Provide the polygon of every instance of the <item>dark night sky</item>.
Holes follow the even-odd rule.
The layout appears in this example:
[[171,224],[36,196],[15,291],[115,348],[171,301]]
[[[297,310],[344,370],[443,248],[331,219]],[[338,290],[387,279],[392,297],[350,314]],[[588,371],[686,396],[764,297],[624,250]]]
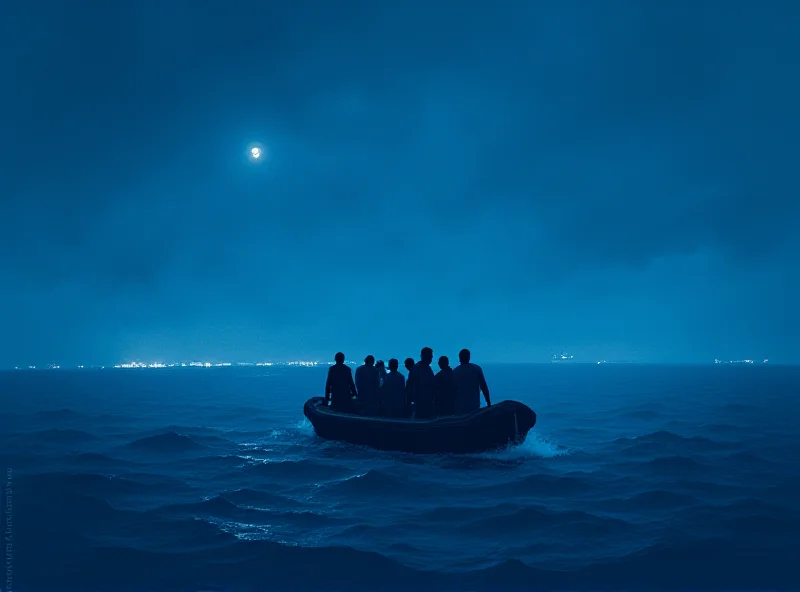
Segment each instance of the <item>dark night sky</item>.
[[[800,194],[798,188],[800,1],[726,2],[635,0],[522,2],[352,1],[9,1],[0,7],[0,131],[0,366],[190,360],[233,361],[330,357],[341,348],[351,359],[416,355],[424,344],[450,356],[469,346],[476,361],[544,361],[563,348],[580,358],[667,362],[753,357],[800,363]],[[254,165],[246,156],[252,141],[264,144],[270,158]]]

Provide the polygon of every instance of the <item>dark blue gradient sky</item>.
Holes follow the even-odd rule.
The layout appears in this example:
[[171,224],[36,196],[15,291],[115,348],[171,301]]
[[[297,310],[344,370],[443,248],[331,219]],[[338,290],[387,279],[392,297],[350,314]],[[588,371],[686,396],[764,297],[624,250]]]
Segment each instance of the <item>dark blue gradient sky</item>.
[[[203,359],[224,361],[331,357],[340,348],[351,358],[417,355],[423,344],[454,357],[460,347],[471,347],[476,361],[544,361],[563,348],[582,359],[676,362],[750,357],[800,363],[800,194],[798,190],[800,3],[636,0],[521,2],[360,1],[202,2],[10,1],[0,9],[2,139],[0,150],[0,366]],[[255,165],[246,156],[251,141],[264,144],[270,158]]]

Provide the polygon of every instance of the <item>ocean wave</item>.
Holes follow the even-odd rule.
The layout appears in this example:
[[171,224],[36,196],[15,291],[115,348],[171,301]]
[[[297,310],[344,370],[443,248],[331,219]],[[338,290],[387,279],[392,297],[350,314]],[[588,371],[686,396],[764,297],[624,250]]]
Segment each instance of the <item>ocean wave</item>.
[[196,467],[211,470],[217,470],[221,468],[227,468],[231,469],[247,467],[252,461],[252,457],[247,455],[231,454],[218,454],[214,455],[208,455],[192,456],[175,462],[183,467]]
[[681,477],[687,475],[698,475],[704,472],[711,471],[713,467],[688,456],[674,455],[676,456],[661,456],[643,461],[622,461],[611,464],[608,468],[627,474],[638,472],[649,476],[662,477]]
[[[40,551],[53,556],[46,570],[32,569],[34,560],[20,553],[18,586],[22,589],[58,589],[64,591],[92,589],[112,589],[124,592],[146,589],[180,592],[212,587],[225,589],[280,590],[409,590],[526,590],[534,583],[540,588],[584,590],[611,589],[751,589],[792,590],[798,587],[800,580],[794,567],[795,559],[791,550],[769,543],[764,547],[746,541],[729,541],[721,537],[658,543],[616,559],[596,562],[584,568],[560,571],[532,566],[514,558],[507,558],[487,567],[456,572],[415,569],[383,554],[340,545],[306,547],[261,540],[232,540],[223,536],[213,548],[161,551],[126,545],[107,544],[99,546],[78,535],[68,535],[64,538],[43,540],[39,544]],[[742,553],[761,558],[757,565],[730,559]],[[34,541],[23,540],[23,550]]]
[[287,496],[268,491],[259,490],[248,488],[241,488],[222,492],[220,495],[238,505],[262,508],[284,507],[295,508],[300,508],[305,507],[305,504]]
[[633,410],[624,410],[617,413],[618,416],[623,418],[647,421],[657,421],[664,418],[663,412],[661,412],[649,409],[635,409]]
[[343,466],[318,462],[309,459],[275,458],[260,459],[253,457],[249,464],[243,469],[247,474],[279,481],[300,484],[305,482],[320,483],[328,480],[341,478],[352,474],[352,470]]
[[655,454],[662,455],[666,453],[690,453],[731,450],[735,445],[725,442],[718,442],[706,437],[697,436],[687,437],[669,431],[662,430],[631,438],[619,438],[613,441],[612,445],[621,453],[630,456],[638,456],[647,457]]
[[345,476],[317,484],[318,488],[324,491],[323,495],[336,497],[338,499],[350,499],[354,500],[367,498],[401,499],[412,499],[419,498],[420,491],[424,490],[427,495],[439,495],[452,492],[452,488],[430,481],[419,481],[404,474],[395,476],[379,469],[370,469],[361,473],[352,474],[352,472]]
[[189,436],[195,441],[203,445],[214,448],[229,448],[238,446],[236,443],[228,438],[215,435],[208,435],[197,434]]
[[726,412],[743,415],[744,414],[751,414],[759,412],[761,409],[756,406],[751,404],[733,403],[728,403],[723,406],[723,410]]
[[22,496],[32,499],[48,499],[60,507],[60,500],[51,496],[57,493],[94,496],[108,499],[138,497],[160,494],[178,495],[185,487],[184,482],[165,475],[127,472],[123,475],[92,473],[75,473],[60,471],[19,475],[15,479],[15,490]]
[[800,477],[789,477],[789,478],[769,488],[769,492],[781,499],[792,500],[796,503],[800,500]]
[[96,530],[109,530],[123,522],[136,522],[141,515],[137,512],[117,509],[104,499],[105,492],[97,491],[95,495],[65,491],[60,495],[58,504],[52,503],[53,499],[49,496],[33,495],[24,500],[21,512],[26,524],[32,529],[46,529],[50,532],[56,532],[73,530],[81,534],[89,535]]
[[415,487],[406,481],[393,477],[378,470],[371,469],[363,473],[348,476],[319,485],[331,493],[337,493],[346,495],[365,494],[394,495]]
[[161,434],[139,438],[127,444],[126,447],[140,452],[165,454],[200,450],[208,447],[189,436],[175,433],[177,432],[168,432]]
[[792,544],[800,543],[800,520],[784,516],[778,517],[748,515],[732,517],[725,520],[722,525],[728,533],[740,537],[767,537],[773,540],[780,537],[792,539]]
[[282,510],[239,505],[231,501],[224,495],[218,495],[212,498],[193,503],[165,505],[151,510],[152,513],[173,517],[178,516],[190,516],[194,518],[219,518],[240,523],[249,526],[256,524],[273,525],[277,523],[282,523],[292,528],[323,528],[327,526],[335,526],[342,523],[342,519],[306,509],[298,510]]
[[[557,529],[561,532],[567,531],[577,536],[607,536],[629,531],[634,527],[622,519],[595,515],[586,511],[572,510],[557,511],[544,506],[526,505],[518,508],[508,504],[501,504],[491,508],[475,508],[461,512],[461,520],[470,517],[468,522],[456,526],[452,529],[460,534],[482,537],[490,536],[494,538],[501,537],[507,538],[522,535],[533,536],[537,530],[550,530]],[[452,516],[447,522],[456,521]]]
[[17,437],[23,439],[34,442],[38,445],[43,444],[53,444],[57,445],[68,444],[76,444],[97,441],[98,437],[88,432],[75,429],[65,429],[59,428],[57,429],[47,429],[18,435]]
[[82,452],[68,455],[64,457],[66,461],[79,466],[92,467],[119,468],[136,466],[139,463],[112,457],[106,454],[91,452]]
[[[375,588],[386,590],[401,590],[403,585],[414,583],[421,584],[425,581],[424,575],[378,553],[363,551],[343,546],[331,546],[320,548],[301,547],[260,540],[249,540],[235,543],[212,552],[188,553],[160,553],[118,546],[93,549],[83,567],[90,569],[92,565],[114,566],[117,577],[129,591],[143,586],[150,590],[154,581],[170,581],[169,589],[179,592],[186,590],[196,590],[202,586],[213,585],[236,589],[246,587],[258,590],[310,590],[323,588],[330,591]],[[133,566],[147,565],[147,575]],[[95,575],[93,584],[104,581]],[[116,584],[113,589],[121,590]]]
[[80,420],[89,417],[88,415],[66,408],[60,408],[62,409],[50,410],[43,410],[35,412],[34,416],[39,419],[48,421],[65,422]]
[[27,536],[31,536],[30,545],[38,546],[46,542],[42,539],[61,541],[74,537],[93,546],[113,543],[123,539],[130,545],[142,548],[163,548],[172,551],[179,549],[185,550],[212,547],[226,541],[230,542],[236,539],[227,535],[214,526],[194,518],[164,517],[153,512],[122,509],[97,496],[67,492],[58,495],[58,503],[53,503],[53,498],[45,496],[27,496],[20,508],[20,520],[24,520],[27,528],[17,539],[23,546]]
[[528,437],[520,444],[507,446],[498,450],[475,454],[457,455],[432,455],[428,457],[421,457],[417,455],[403,455],[400,461],[409,464],[424,464],[433,463],[447,470],[466,471],[497,470],[504,471],[510,468],[524,464],[525,462],[558,457],[570,454],[570,449],[557,444],[544,435],[529,433]]
[[734,437],[741,435],[743,431],[742,427],[724,423],[703,423],[698,426],[698,429],[703,431],[703,432],[716,434],[721,436]]
[[705,499],[721,499],[728,500],[735,499],[747,494],[750,490],[749,485],[741,485],[714,481],[707,476],[704,478],[691,479],[679,476],[678,478],[670,482],[671,488],[679,492],[691,492],[692,495],[701,496]]
[[576,472],[562,475],[545,473],[538,473],[524,476],[508,481],[492,484],[478,489],[486,495],[501,494],[505,497],[518,496],[528,497],[537,495],[542,496],[570,496],[594,493],[597,489],[596,479],[592,474]]
[[[687,589],[772,590],[796,590],[800,585],[800,579],[793,565],[795,561],[792,552],[774,545],[763,545],[762,541],[733,540],[720,537],[707,537],[694,539],[660,542],[618,559],[585,568],[576,573],[573,580],[581,587],[586,587],[592,580],[598,585],[612,583],[618,588],[643,588],[665,590]],[[751,561],[732,560],[743,557],[752,557]]]
[[661,510],[674,511],[681,508],[698,504],[700,500],[694,496],[661,489],[655,489],[641,492],[625,498],[603,500],[599,502],[602,508],[619,512],[643,512],[655,510]]
[[265,411],[263,407],[249,406],[240,406],[232,407],[228,405],[216,404],[207,404],[198,406],[199,410],[209,412],[211,416],[222,420],[248,418],[258,417],[264,414]]
[[144,430],[137,434],[138,438],[161,435],[171,432],[193,436],[217,436],[226,432],[219,428],[199,425],[195,426],[175,424],[168,425]]
[[740,451],[719,457],[717,462],[721,462],[733,468],[753,468],[770,469],[776,465],[773,461],[766,459],[751,452],[744,451]]
[[149,484],[126,477],[93,473],[81,473],[54,472],[48,473],[19,476],[19,487],[29,495],[46,495],[50,492],[63,492],[87,494],[105,497],[117,494],[140,493],[151,487]]

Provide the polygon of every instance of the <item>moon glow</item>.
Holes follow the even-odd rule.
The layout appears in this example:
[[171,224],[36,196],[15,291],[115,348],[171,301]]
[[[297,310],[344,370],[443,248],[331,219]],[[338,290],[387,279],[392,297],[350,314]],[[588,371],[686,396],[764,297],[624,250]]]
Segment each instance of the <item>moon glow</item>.
[[266,145],[261,142],[252,142],[248,144],[246,154],[248,160],[252,163],[258,163],[267,162],[269,154]]

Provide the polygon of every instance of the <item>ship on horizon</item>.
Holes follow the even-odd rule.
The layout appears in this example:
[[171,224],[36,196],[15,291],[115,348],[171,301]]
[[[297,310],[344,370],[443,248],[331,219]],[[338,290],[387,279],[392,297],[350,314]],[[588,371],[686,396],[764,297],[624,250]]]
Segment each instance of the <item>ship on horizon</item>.
[[559,354],[553,354],[551,361],[552,363],[559,362],[569,362],[574,360],[574,356],[564,351]]

